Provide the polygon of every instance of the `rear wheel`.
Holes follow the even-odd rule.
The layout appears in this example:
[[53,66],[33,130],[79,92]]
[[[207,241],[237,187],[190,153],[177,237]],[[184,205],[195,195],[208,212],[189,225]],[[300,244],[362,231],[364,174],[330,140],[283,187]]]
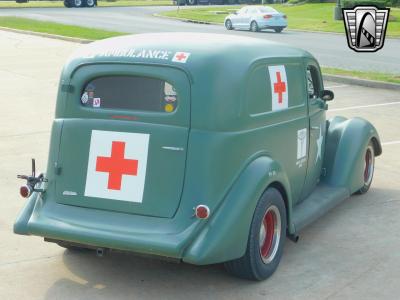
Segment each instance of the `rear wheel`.
[[72,6],[69,0],[64,0],[64,6],[68,8],[72,7]]
[[83,0],[73,0],[73,7],[77,7],[78,8],[83,7],[84,3],[83,4]]
[[227,30],[232,30],[233,28],[232,23],[230,19],[227,19],[225,22],[225,26]]
[[244,256],[238,259],[224,263],[227,271],[238,277],[253,280],[263,280],[272,275],[278,266],[283,252],[283,248],[286,236],[286,211],[284,201],[279,191],[274,188],[268,188],[264,193],[258,203],[254,213],[249,235],[246,252]]
[[258,25],[256,21],[252,21],[250,25],[250,29],[252,32],[256,32],[260,30],[259,29]]
[[366,193],[369,189],[371,185],[373,177],[374,172],[375,160],[375,155],[374,150],[373,143],[374,142],[370,141],[363,155],[364,155],[364,165],[362,177],[363,177],[363,183],[364,181],[363,187],[359,190],[357,192],[358,194],[362,194]]
[[273,29],[275,30],[274,31],[277,33],[283,32],[281,31],[285,28],[281,27],[277,27]]
[[94,7],[96,3],[95,4],[95,0],[84,0],[85,2],[85,6],[88,7]]
[[197,1],[195,0],[186,0],[186,3],[189,5],[196,5]]

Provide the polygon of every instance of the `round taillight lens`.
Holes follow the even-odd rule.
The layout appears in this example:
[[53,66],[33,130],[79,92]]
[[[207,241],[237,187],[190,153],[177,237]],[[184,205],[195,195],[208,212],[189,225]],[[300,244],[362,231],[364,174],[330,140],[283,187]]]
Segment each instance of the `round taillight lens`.
[[25,198],[28,198],[32,193],[32,188],[27,185],[24,185],[20,187],[20,195]]
[[205,205],[198,205],[195,209],[195,216],[199,219],[207,219],[209,217],[210,213],[210,209]]

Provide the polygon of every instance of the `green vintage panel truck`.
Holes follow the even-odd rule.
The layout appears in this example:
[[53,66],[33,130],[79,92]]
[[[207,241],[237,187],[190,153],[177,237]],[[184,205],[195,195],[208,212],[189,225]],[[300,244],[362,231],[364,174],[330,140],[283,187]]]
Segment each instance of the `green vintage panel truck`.
[[21,189],[21,195],[30,198],[16,221],[14,230],[17,234],[41,236],[64,247],[82,247],[98,249],[114,249],[174,258],[188,263],[200,265],[224,262],[228,271],[244,278],[262,280],[271,275],[278,266],[286,237],[296,241],[300,230],[340,202],[355,193],[365,193],[371,185],[374,168],[374,157],[382,153],[379,135],[370,123],[360,118],[348,119],[341,117],[326,120],[327,101],[333,100],[333,92],[324,89],[319,64],[309,53],[288,46],[251,38],[225,35],[169,33],[127,36],[96,42],[81,48],[67,63],[62,71],[51,138],[47,171],[42,175],[21,176],[28,181]]

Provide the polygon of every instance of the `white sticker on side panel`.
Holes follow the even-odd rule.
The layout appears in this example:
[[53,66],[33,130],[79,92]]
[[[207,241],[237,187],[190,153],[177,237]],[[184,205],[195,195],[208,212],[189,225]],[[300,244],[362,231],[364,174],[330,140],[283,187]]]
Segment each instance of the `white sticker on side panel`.
[[284,65],[278,65],[276,66],[268,66],[269,73],[271,85],[272,111],[284,109],[288,108],[288,86],[286,74],[285,67]]
[[307,128],[303,128],[305,129],[298,130],[297,133],[297,160],[296,165],[300,167],[302,167],[305,162],[306,162],[307,150]]
[[149,134],[104,131],[92,130],[85,190],[85,196],[142,203],[143,195],[145,183],[149,138]]

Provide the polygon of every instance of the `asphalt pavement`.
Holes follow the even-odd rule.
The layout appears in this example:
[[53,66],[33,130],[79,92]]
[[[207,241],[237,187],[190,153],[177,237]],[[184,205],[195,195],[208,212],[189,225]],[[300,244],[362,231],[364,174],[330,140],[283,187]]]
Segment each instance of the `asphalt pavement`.
[[0,300],[71,299],[238,299],[394,299],[399,299],[400,239],[400,163],[399,159],[400,143],[399,121],[400,109],[400,92],[325,82],[325,86],[335,92],[336,98],[330,104],[329,116],[342,115],[348,117],[361,116],[371,121],[377,128],[383,142],[383,155],[376,160],[376,170],[371,190],[365,195],[351,197],[300,233],[300,240],[297,244],[287,241],[281,263],[275,274],[268,280],[258,283],[241,280],[228,275],[221,265],[199,267],[162,261],[125,254],[112,253],[102,258],[96,257],[93,252],[73,252],[45,242],[41,238],[15,235],[12,230],[14,220],[26,201],[18,195],[18,187],[23,182],[15,178],[17,174],[30,172],[30,157],[36,157],[38,169],[42,171],[46,164],[51,123],[53,118],[58,80],[61,69],[68,56],[80,45],[64,41],[0,31],[0,107],[0,189],[1,193],[0,210]]
[[186,32],[210,32],[252,36],[284,43],[307,50],[313,54],[323,66],[354,70],[375,71],[400,74],[400,39],[391,39],[387,38],[383,49],[374,53],[357,53],[348,48],[345,34],[335,34],[291,31],[285,30],[279,34],[269,31],[255,33],[244,31],[228,31],[221,25],[210,25],[189,23],[170,19],[155,17],[153,15],[167,10],[176,9],[176,7],[159,6],[161,7],[104,7],[75,9],[61,8],[34,8],[0,9],[0,15],[11,15],[75,25],[132,33],[163,32],[181,31]]

